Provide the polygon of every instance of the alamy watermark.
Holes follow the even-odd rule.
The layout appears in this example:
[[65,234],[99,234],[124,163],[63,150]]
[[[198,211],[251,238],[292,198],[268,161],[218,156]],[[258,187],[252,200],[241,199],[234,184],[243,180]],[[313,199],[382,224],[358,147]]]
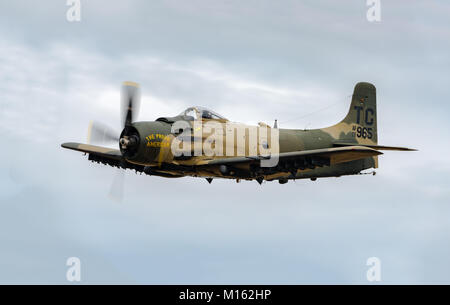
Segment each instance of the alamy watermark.
[[165,141],[163,135],[153,134],[147,136],[147,146],[152,147],[170,147],[172,153],[174,157],[187,156],[200,156],[217,157],[221,156],[234,157],[258,157],[261,161],[261,167],[273,167],[278,164],[279,156],[279,132],[278,128],[271,128],[267,126],[246,126],[234,123],[221,123],[214,121],[209,121],[204,123],[200,121],[194,121],[192,124],[186,121],[181,120],[174,123],[170,132],[177,135],[172,141]]
[[371,257],[367,259],[366,264],[369,268],[366,273],[366,275],[367,281],[372,282],[377,282],[381,281],[381,260],[377,257]]
[[367,11],[366,17],[369,22],[381,22],[381,0],[367,0],[366,4],[369,7]]
[[67,6],[69,6],[69,8],[66,13],[66,17],[67,21],[72,22],[80,22],[81,20],[81,0],[67,0],[66,3]]
[[69,267],[66,273],[66,277],[67,281],[72,282],[80,282],[81,280],[81,262],[79,258],[77,257],[69,257],[66,262],[66,266],[68,266]]
[[[381,282],[381,260],[377,257],[369,257],[366,261],[366,266],[370,267],[366,270],[366,277],[367,281],[372,282]],[[66,270],[66,277],[67,281],[72,282],[81,282],[81,260],[77,257],[69,257],[66,262],[66,266],[70,267]]]

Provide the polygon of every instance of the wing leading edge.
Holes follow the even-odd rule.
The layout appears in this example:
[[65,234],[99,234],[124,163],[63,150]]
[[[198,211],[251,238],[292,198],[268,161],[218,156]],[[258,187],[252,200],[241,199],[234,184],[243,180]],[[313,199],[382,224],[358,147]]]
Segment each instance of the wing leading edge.
[[94,154],[99,156],[116,160],[121,160],[123,159],[120,151],[115,149],[108,148],[99,146],[84,144],[70,142],[72,143],[65,143],[61,145],[64,148],[82,152],[90,154]]
[[124,158],[119,150],[110,148],[92,145],[77,143],[65,143],[61,145],[64,148],[81,152],[85,153],[89,155],[88,159],[93,162],[101,163],[103,164],[125,169],[130,169],[142,172],[144,171],[144,166],[139,165],[130,163]]

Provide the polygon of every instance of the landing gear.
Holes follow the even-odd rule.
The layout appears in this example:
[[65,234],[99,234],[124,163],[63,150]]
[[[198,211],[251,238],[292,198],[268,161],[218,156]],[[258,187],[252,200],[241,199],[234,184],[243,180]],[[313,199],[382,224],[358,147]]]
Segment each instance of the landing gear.
[[210,185],[213,180],[213,178],[206,178],[207,181]]
[[310,179],[312,181],[316,181],[318,179],[315,177]]

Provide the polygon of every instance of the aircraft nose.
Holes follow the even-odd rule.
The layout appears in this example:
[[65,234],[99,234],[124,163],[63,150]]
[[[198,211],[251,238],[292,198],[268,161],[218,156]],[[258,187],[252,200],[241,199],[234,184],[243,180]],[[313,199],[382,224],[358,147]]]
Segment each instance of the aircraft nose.
[[123,133],[123,138],[122,135],[120,144],[127,148],[125,150],[137,148],[134,155],[130,155],[131,159],[140,163],[152,163],[157,159],[162,148],[166,148],[171,143],[167,143],[166,138],[170,133],[171,129],[170,125],[166,123],[155,121],[157,122],[139,122],[133,123],[133,128],[134,130]]

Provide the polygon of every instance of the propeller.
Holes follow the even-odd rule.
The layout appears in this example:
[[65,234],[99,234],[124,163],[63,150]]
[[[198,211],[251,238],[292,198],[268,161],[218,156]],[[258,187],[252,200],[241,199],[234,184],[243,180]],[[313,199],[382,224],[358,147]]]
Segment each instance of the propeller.
[[121,152],[124,157],[129,157],[135,153],[139,143],[139,136],[133,127],[132,123],[136,118],[139,111],[140,105],[140,89],[138,84],[133,82],[124,82],[122,87],[121,98],[121,110],[122,122],[123,130],[119,140]]
[[[120,109],[121,115],[121,125],[123,130],[120,135],[113,129],[104,124],[94,121],[90,123],[88,134],[88,144],[107,144],[118,143],[123,157],[129,157],[137,151],[140,139],[138,134],[132,123],[136,120],[140,106],[140,91],[139,84],[127,81],[122,84],[121,95],[121,105]],[[108,196],[116,201],[123,202],[125,170],[119,169],[116,173]]]
[[122,124],[124,128],[131,125],[136,118],[139,111],[140,105],[140,91],[139,84],[133,82],[124,82],[122,87],[121,104]]
[[124,194],[125,176],[125,172],[124,170],[119,168],[117,170],[111,185],[109,193],[109,198],[110,198],[115,201],[120,203],[123,202]]
[[96,144],[108,144],[115,143],[119,142],[119,137],[117,132],[108,126],[99,122],[93,121],[91,121],[89,125],[88,132],[88,143],[91,144],[95,143]]

